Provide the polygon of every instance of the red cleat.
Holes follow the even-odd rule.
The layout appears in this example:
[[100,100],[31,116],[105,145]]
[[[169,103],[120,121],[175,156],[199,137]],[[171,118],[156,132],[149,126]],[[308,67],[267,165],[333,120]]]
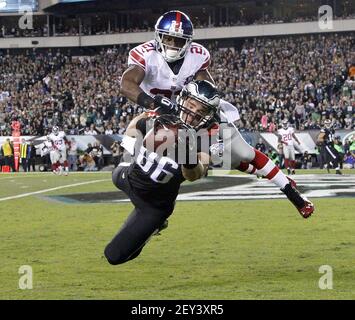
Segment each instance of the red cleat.
[[313,203],[306,199],[304,199],[305,201],[305,205],[301,208],[297,208],[299,212],[303,217],[303,218],[307,218],[311,216],[314,211],[314,207]]
[[305,197],[301,195],[297,188],[296,182],[292,179],[288,177],[287,177],[290,182],[290,183],[285,186],[286,187],[280,190],[283,192],[296,208],[299,212],[303,218],[307,218],[311,216],[314,211],[314,206],[312,202],[310,201]]

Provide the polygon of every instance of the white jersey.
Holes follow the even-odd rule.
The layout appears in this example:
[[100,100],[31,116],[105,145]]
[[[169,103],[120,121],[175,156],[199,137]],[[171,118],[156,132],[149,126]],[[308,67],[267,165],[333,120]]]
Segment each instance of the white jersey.
[[282,128],[278,130],[278,133],[281,137],[281,141],[286,144],[284,145],[290,146],[294,146],[293,137],[294,132],[294,128],[290,127],[289,127],[286,129]]
[[[139,65],[145,72],[145,76],[140,86],[143,91],[153,97],[158,94],[166,96],[174,102],[176,101],[176,97],[184,86],[192,80],[197,72],[201,70],[207,70],[210,64],[210,53],[206,48],[199,44],[193,42],[187,51],[182,65],[179,72],[175,75],[161,54],[156,49],[155,40],[152,40],[136,47],[129,52],[128,65]],[[226,101],[221,99],[220,107],[225,113],[220,117],[230,123],[240,119],[238,109]]]
[[66,137],[64,132],[62,131],[61,131],[57,134],[59,135],[54,135],[56,134],[52,133],[49,135],[49,139],[52,141],[54,148],[60,151],[64,151],[66,150],[65,137]]
[[53,147],[52,142],[48,141],[45,141],[37,147],[40,149],[41,153],[41,157],[42,157],[50,153],[53,149]]
[[210,55],[207,49],[201,45],[193,42],[187,51],[178,74],[174,74],[163,57],[156,49],[155,40],[153,40],[135,47],[129,52],[128,65],[139,65],[145,72],[145,76],[140,86],[143,91],[153,97],[158,94],[165,96],[175,102],[177,96],[185,85],[192,80],[194,76],[198,71],[207,69],[210,63]]

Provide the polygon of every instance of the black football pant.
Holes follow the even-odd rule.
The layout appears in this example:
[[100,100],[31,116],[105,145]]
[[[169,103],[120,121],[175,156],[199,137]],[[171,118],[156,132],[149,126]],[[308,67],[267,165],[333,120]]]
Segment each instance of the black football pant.
[[339,169],[339,165],[340,159],[338,151],[333,147],[331,146],[326,145],[324,146],[327,159],[327,161],[328,167],[330,162],[333,164],[333,167]]
[[113,170],[112,179],[115,186],[126,193],[135,207],[116,235],[106,247],[104,253],[106,258],[110,264],[115,265],[124,263],[137,257],[141,252],[144,246],[155,232],[162,226],[165,221],[171,214],[173,210],[173,203],[170,209],[152,207],[152,205],[141,199],[132,188],[127,178],[128,174],[128,167],[119,166]]

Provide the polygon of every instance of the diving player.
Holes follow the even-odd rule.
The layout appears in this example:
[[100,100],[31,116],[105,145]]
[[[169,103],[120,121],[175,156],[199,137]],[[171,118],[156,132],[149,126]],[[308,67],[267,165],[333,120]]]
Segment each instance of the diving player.
[[[134,147],[137,153],[132,164],[128,166],[119,165],[113,172],[112,179],[116,187],[126,193],[134,205],[134,209],[117,234],[106,247],[104,253],[109,263],[115,265],[124,263],[137,257],[152,235],[162,229],[168,217],[172,214],[181,183],[185,180],[193,181],[205,176],[208,168],[209,154],[202,152],[197,153],[198,159],[196,164],[177,161],[177,160],[151,150],[137,139],[132,139],[140,145]],[[213,122],[219,103],[219,95],[213,84],[206,81],[190,82],[183,91],[179,100],[180,115],[163,115],[150,119],[147,113],[143,113],[131,121],[126,132],[128,133],[136,129],[143,133],[144,141],[153,132],[155,136],[160,132],[155,130],[161,123],[165,126],[173,125],[181,128],[198,130],[209,127]],[[150,120],[154,121],[153,128],[146,130]],[[174,146],[178,152],[179,143],[175,142]]]
[[[122,77],[120,92],[130,100],[147,109],[155,110],[159,113],[177,113],[177,108],[175,102],[177,96],[184,86],[192,80],[206,80],[214,83],[208,69],[210,62],[210,55],[207,49],[198,43],[192,42],[193,34],[193,26],[188,16],[180,11],[169,11],[160,17],[155,26],[155,39],[137,46],[130,51],[128,61],[129,66]],[[296,183],[285,175],[278,168],[267,156],[252,147],[244,140],[234,124],[239,118],[239,112],[234,106],[220,98],[221,117],[225,123],[220,125],[220,132],[224,132],[224,129],[232,126],[234,133],[229,143],[225,146],[226,150],[230,150],[232,159],[231,168],[264,176],[280,188],[296,207],[300,214],[305,218],[309,217],[314,211],[314,205],[302,196],[303,201],[294,201],[295,193],[299,194],[296,188]]]

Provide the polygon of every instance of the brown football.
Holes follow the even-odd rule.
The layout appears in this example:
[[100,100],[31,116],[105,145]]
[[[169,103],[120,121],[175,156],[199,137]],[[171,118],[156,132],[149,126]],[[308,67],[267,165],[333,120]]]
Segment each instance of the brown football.
[[147,132],[146,136],[144,137],[143,144],[148,150],[155,152],[162,155],[167,149],[172,149],[174,148],[178,138],[178,134],[179,126],[174,124],[164,125],[159,124],[159,125]]

